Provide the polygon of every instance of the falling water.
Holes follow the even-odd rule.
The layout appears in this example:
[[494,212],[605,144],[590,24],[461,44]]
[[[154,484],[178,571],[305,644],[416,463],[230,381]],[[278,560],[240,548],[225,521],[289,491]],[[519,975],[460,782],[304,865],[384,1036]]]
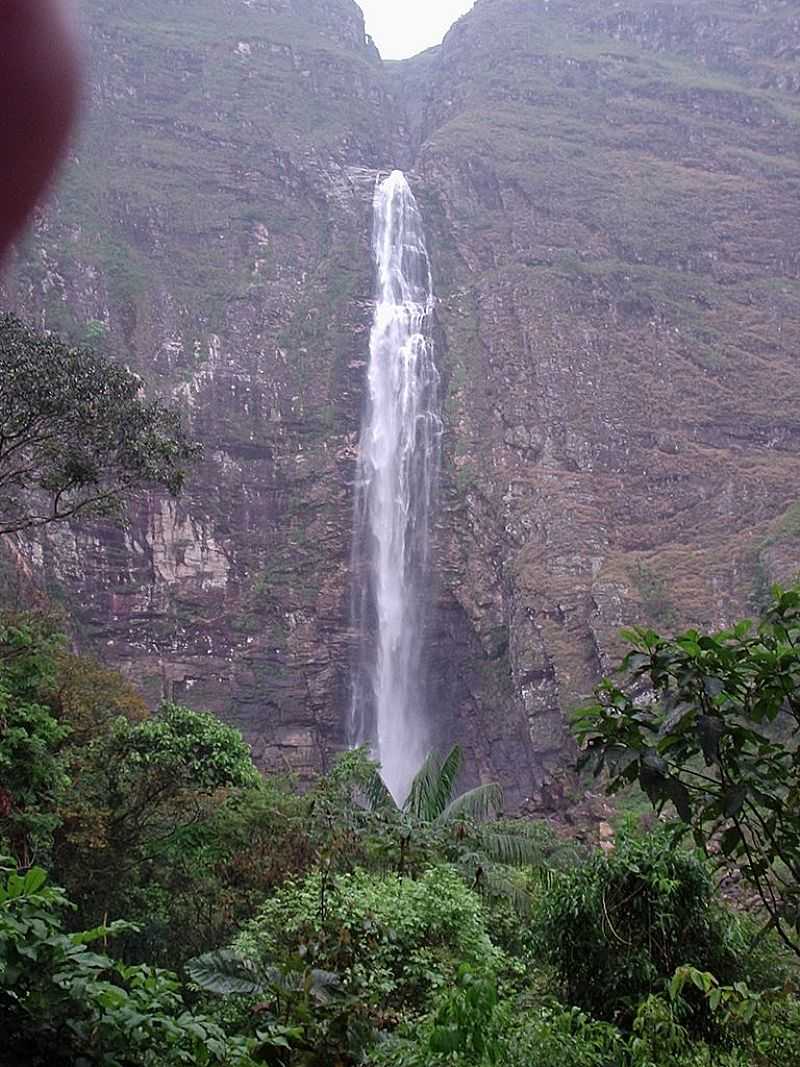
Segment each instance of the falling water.
[[437,480],[441,423],[438,412],[438,374],[433,359],[430,331],[433,305],[432,280],[420,213],[403,172],[395,171],[375,190],[373,244],[377,273],[377,299],[370,339],[367,404],[360,439],[354,525],[353,623],[360,640],[354,675],[350,742],[370,745],[381,763],[386,784],[399,802],[405,798],[411,781],[426,754],[428,737],[424,710],[423,633],[430,580],[430,521]]

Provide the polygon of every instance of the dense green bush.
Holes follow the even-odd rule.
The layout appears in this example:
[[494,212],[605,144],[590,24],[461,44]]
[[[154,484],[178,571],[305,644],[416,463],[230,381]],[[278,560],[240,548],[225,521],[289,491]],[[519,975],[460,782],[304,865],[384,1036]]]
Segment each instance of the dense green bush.
[[623,836],[611,855],[597,853],[589,862],[557,877],[540,901],[534,923],[538,946],[544,958],[555,967],[568,1001],[600,1019],[630,1020],[639,1002],[662,986],[680,964],[690,963],[725,980],[743,977],[746,948],[735,921],[714,899],[713,883],[705,864],[692,852],[670,849],[666,830],[641,837]]
[[458,872],[446,865],[426,871],[418,880],[358,871],[329,880],[317,872],[299,883],[288,883],[264,904],[259,914],[235,943],[241,954],[272,961],[279,965],[300,951],[318,967],[337,973],[348,993],[355,994],[372,1010],[379,1025],[394,1023],[402,1014],[426,1012],[436,991],[452,982],[462,962],[470,963],[480,973],[494,973],[502,957],[487,935],[480,898],[465,885]]
[[22,863],[31,863],[34,857],[48,856],[54,832],[59,822],[57,807],[64,795],[69,780],[59,750],[71,730],[59,721],[45,698],[54,683],[56,658],[63,642],[47,623],[32,616],[4,616],[0,623],[0,850],[13,852]]
[[[632,1067],[705,1067],[710,1064],[722,1067],[798,1067],[800,1060],[800,1004],[789,987],[755,991],[742,982],[724,986],[711,974],[689,966],[679,967],[662,993],[650,995],[640,1004],[634,1019],[629,1047]],[[716,1024],[715,1045],[693,1041],[686,1022],[691,1019],[698,995],[703,998]]]
[[557,1004],[526,1006],[515,1000],[498,1001],[492,979],[477,978],[468,972],[462,975],[457,986],[441,995],[434,1012],[420,1025],[402,1028],[398,1034],[385,1040],[375,1048],[369,1062],[376,1067],[531,1067],[620,1067],[627,1061],[626,1044],[619,1032],[609,1024],[595,1022],[576,1009],[567,1010]]
[[567,1067],[619,1067],[625,1061],[625,1046],[621,1035],[610,1025],[592,1020],[578,1010],[554,1006],[545,1007],[522,1016],[514,1012],[509,1034],[507,1055],[503,1062],[504,1067]]
[[62,913],[70,904],[60,889],[47,887],[45,871],[33,867],[23,877],[12,872],[0,880],[0,1017],[2,1021],[2,1047],[0,1063],[38,1067],[72,1067],[75,1063],[103,1067],[177,1067],[182,1064],[206,1067],[250,1063],[245,1040],[230,1040],[214,1020],[187,1010],[176,975],[146,965],[129,966],[89,949],[88,945],[119,931],[119,924],[69,935],[63,928]]

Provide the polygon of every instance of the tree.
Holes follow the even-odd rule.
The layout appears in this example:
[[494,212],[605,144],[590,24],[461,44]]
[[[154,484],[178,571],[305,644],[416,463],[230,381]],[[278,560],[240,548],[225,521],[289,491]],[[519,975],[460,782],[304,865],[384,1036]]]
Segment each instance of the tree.
[[81,922],[97,922],[106,912],[122,912],[143,925],[141,944],[149,943],[162,922],[165,886],[176,848],[190,850],[195,834],[204,840],[203,827],[220,803],[220,794],[229,789],[251,789],[261,781],[242,734],[214,716],[167,703],[152,717],[136,723],[120,716],[71,761],[73,780],[66,821],[56,838],[55,861],[58,876],[75,895],[80,887]]
[[88,349],[72,348],[55,337],[39,335],[11,314],[0,316],[0,534],[35,528],[83,514],[118,516],[124,511],[126,495],[145,486],[160,486],[176,496],[183,484],[186,464],[196,456],[199,448],[188,440],[176,408],[160,400],[144,401],[140,377]]
[[131,955],[148,948],[149,958],[176,964],[227,937],[238,919],[253,914],[256,904],[293,864],[301,869],[308,863],[303,815],[307,802],[276,783],[264,783],[240,734],[211,715],[168,704],[152,717],[143,699],[121,675],[67,652],[54,620],[39,615],[0,615],[0,854],[9,853],[20,868],[46,864],[78,902],[76,924],[93,925],[112,911],[135,916],[142,926],[123,948]]
[[679,816],[681,833],[691,830],[697,845],[739,862],[744,875],[755,888],[782,940],[800,955],[800,754],[796,740],[800,725],[800,591],[773,589],[773,601],[756,628],[748,619],[731,628],[706,635],[692,629],[670,640],[644,628],[622,632],[633,647],[618,671],[626,678],[621,686],[606,677],[596,691],[597,702],[576,712],[573,726],[585,749],[583,763],[593,763],[596,774],[608,767],[610,793],[637,781],[656,807],[671,802]]
[[68,781],[60,749],[70,729],[59,721],[45,696],[54,684],[56,659],[62,640],[45,622],[30,616],[0,618],[0,846],[13,851],[21,864],[26,867],[36,853],[49,848],[58,820],[56,810]]
[[400,824],[400,850],[399,873],[404,874],[408,853],[418,836],[433,835],[436,847],[458,865],[475,888],[492,896],[507,897],[522,912],[528,911],[530,901],[526,890],[512,878],[509,868],[542,865],[544,857],[542,840],[538,825],[519,821],[497,820],[503,805],[502,788],[496,783],[486,783],[460,794],[455,792],[463,761],[462,750],[456,744],[443,760],[434,752],[429,754],[413,780],[408,796],[402,806],[397,805],[375,768],[365,785],[371,809],[391,813]]

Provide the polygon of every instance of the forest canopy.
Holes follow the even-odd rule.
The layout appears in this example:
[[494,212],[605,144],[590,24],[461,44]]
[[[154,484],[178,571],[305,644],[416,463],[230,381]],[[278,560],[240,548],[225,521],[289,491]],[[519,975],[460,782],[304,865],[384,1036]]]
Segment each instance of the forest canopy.
[[[0,855],[0,998],[5,1044],[0,1063],[125,1067],[179,1064],[296,1067],[367,1064],[377,1067],[562,1067],[794,1066],[800,1017],[792,989],[797,964],[758,907],[743,909],[720,896],[710,856],[679,843],[680,816],[646,831],[620,817],[613,850],[604,852],[544,823],[500,817],[502,794],[491,784],[464,793],[458,779],[460,752],[425,761],[406,804],[398,806],[380,785],[379,769],[362,750],[350,751],[305,792],[294,780],[260,775],[239,732],[209,715],[168,703],[151,713],[127,681],[69,653],[56,627],[39,615],[4,616],[0,629]],[[795,594],[781,593],[754,634],[766,642],[796,609]],[[696,651],[650,636],[650,659],[626,662],[636,672]],[[696,645],[711,656],[719,644],[753,652],[751,629],[738,628],[725,637],[696,635]],[[719,752],[736,753],[738,708],[728,708]],[[654,791],[647,771],[640,780],[656,801],[675,801]],[[596,710],[583,716],[599,733],[603,715]],[[601,699],[618,692],[604,682]]]

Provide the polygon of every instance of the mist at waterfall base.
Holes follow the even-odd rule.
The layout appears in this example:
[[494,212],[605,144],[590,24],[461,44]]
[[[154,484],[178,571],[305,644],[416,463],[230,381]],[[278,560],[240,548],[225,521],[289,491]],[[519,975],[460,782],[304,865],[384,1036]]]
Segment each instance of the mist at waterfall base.
[[429,730],[425,712],[424,629],[430,589],[430,528],[438,478],[441,423],[439,412],[439,376],[434,362],[431,335],[433,287],[421,216],[403,172],[395,171],[375,188],[373,246],[377,275],[377,297],[370,338],[367,399],[360,438],[354,517],[352,620],[359,642],[354,667],[350,743],[369,746],[381,765],[383,780],[399,804],[405,799],[414,776],[428,752]]

